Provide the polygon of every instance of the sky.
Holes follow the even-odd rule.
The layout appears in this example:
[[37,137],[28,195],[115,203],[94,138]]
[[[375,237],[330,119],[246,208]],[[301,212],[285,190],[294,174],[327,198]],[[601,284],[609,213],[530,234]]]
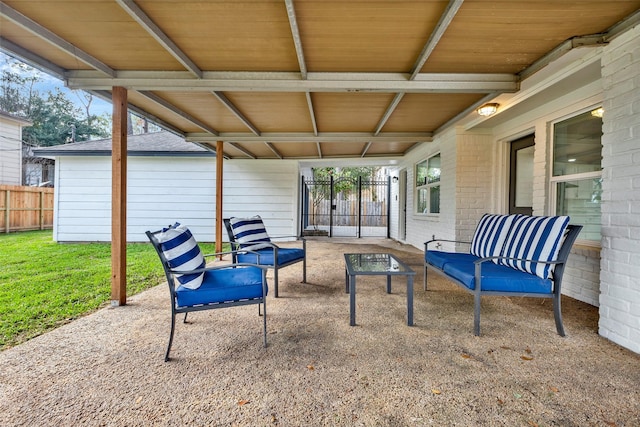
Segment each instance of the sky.
[[[36,85],[36,89],[43,93],[52,92],[58,87],[67,97],[73,103],[84,111],[84,107],[80,100],[82,96],[82,91],[78,90],[71,90],[64,86],[64,82],[46,73],[39,70],[34,70],[30,75],[36,74],[40,78],[41,82]],[[112,104],[103,100],[100,98],[94,97],[90,110],[91,114],[101,116],[103,113],[112,114]],[[14,62],[16,60],[0,51],[0,70],[4,70],[10,66],[8,61]],[[11,69],[15,72],[19,70],[15,67]]]

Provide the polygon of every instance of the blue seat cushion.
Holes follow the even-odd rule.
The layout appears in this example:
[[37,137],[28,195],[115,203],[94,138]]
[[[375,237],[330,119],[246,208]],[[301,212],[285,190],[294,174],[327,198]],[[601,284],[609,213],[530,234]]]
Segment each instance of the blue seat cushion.
[[[497,265],[491,262],[484,262],[481,269],[482,279],[481,287],[483,291],[522,292],[548,294],[552,292],[552,281],[502,265]],[[475,291],[475,264],[472,262],[448,262],[444,264],[443,272],[456,279],[470,289]]]
[[448,262],[467,262],[471,263],[479,257],[468,253],[457,253],[433,250],[428,250],[425,255],[425,261],[430,264],[442,270],[444,265]]
[[258,298],[262,296],[262,269],[255,267],[238,267],[224,269],[210,270],[205,272],[201,286],[197,289],[191,289],[180,286],[176,291],[177,307],[188,307],[207,304]]
[[[259,253],[259,263],[258,260],[258,256],[254,253],[238,253],[237,258],[238,262],[245,263],[274,266],[274,258],[273,249],[269,248],[254,251]],[[278,265],[286,265],[304,259],[304,250],[296,248],[278,248]]]

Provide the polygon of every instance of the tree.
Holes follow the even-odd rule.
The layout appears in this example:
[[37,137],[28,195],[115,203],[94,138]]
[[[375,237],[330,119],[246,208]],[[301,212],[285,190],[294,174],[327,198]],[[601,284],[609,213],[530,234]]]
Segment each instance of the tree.
[[110,134],[110,121],[108,117],[92,115],[90,109],[93,95],[87,93],[83,94],[85,111],[77,107],[57,88],[53,91],[48,91],[44,94],[35,89],[35,85],[43,80],[42,74],[26,64],[7,58],[2,69],[2,83],[0,87],[0,109],[10,114],[30,120],[34,125],[23,128],[23,137],[25,141],[37,146],[49,146],[98,138],[107,138]]

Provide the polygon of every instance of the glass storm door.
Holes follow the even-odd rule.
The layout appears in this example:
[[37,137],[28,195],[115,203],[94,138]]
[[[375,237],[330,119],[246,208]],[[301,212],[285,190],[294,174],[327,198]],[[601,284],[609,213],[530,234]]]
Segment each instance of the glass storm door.
[[517,214],[515,213],[530,215],[532,214],[533,187],[534,149],[534,136],[530,135],[511,142],[510,151],[510,172],[509,195],[509,214]]

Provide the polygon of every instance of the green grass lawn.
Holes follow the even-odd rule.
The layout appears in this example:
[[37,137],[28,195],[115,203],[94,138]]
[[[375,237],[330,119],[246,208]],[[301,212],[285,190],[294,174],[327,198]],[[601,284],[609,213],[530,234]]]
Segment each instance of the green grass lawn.
[[[59,244],[53,241],[51,230],[0,234],[0,349],[5,349],[18,344],[106,305],[111,300],[111,256],[109,243],[67,243]],[[133,243],[127,245],[127,296],[132,295],[166,280],[157,254],[149,243]],[[200,244],[204,253],[215,253],[215,244]]]

